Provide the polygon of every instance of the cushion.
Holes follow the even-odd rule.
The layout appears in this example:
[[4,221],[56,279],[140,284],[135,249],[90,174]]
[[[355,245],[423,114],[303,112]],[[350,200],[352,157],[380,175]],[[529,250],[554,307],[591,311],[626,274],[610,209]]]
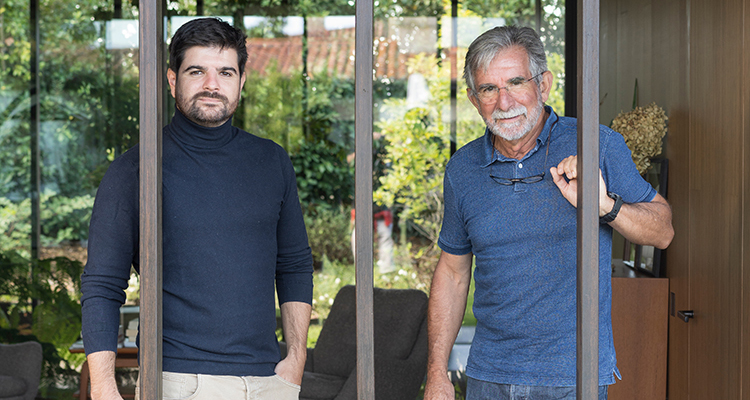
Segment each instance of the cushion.
[[17,377],[2,375],[0,375],[0,398],[3,398],[15,396],[20,396],[24,395],[27,389],[27,385],[23,379]]
[[304,399],[334,399],[340,391],[347,379],[335,376],[316,373],[306,371],[303,376],[299,398]]

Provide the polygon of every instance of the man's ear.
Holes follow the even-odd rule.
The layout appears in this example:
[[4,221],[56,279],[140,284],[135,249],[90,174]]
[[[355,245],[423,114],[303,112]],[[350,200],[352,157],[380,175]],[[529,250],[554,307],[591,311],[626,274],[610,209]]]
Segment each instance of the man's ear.
[[167,68],[167,76],[170,87],[171,94],[175,99],[176,97],[176,89],[175,91],[177,75],[176,74],[171,68]]
[[554,80],[554,76],[551,71],[545,71],[542,75],[542,79],[540,83],[540,89],[542,97],[542,102],[546,102],[548,98],[551,91]]
[[243,71],[241,77],[240,90],[240,94],[244,86],[247,76],[247,75],[246,71]]

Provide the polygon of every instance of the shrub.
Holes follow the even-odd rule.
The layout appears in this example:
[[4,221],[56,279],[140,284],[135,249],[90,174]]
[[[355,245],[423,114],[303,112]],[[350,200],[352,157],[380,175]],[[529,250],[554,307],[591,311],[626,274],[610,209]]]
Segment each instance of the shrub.
[[[79,302],[80,284],[80,276],[84,268],[80,262],[61,257],[33,262],[13,251],[0,252],[0,290],[6,301],[11,301],[6,310],[0,310],[0,337],[4,343],[10,343],[34,340],[41,342],[44,349],[44,366],[41,386],[49,386],[63,379],[75,376],[73,368],[83,363],[85,357],[80,354],[70,354],[68,349],[79,337],[81,329],[81,307]],[[32,299],[37,304],[33,307]]]
[[347,264],[353,264],[353,252],[351,246],[350,208],[343,206],[335,207],[324,205],[319,205],[315,207],[309,207],[304,217],[308,235],[308,239],[317,268],[321,267],[325,258]]
[[[57,245],[64,241],[79,241],[88,239],[88,227],[94,200],[92,196],[88,195],[73,197],[66,197],[51,193],[46,193],[41,196],[41,234],[42,242],[46,245]],[[28,245],[31,232],[31,199],[27,198],[19,202],[15,202],[5,197],[0,197],[0,248],[4,251],[13,250],[18,252],[22,255],[28,257]]]
[[300,200],[303,203],[315,203],[327,205],[351,204],[353,197],[353,167],[346,160],[346,149],[342,146],[327,140],[304,141],[299,144],[299,152],[290,156],[295,170]]

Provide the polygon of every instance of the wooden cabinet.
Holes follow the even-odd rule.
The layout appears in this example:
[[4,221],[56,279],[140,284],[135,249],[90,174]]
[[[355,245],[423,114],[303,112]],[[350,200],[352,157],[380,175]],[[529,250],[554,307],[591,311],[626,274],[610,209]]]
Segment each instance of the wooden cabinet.
[[609,400],[666,400],[667,376],[667,358],[669,286],[669,279],[648,277],[636,273],[616,260],[612,281],[612,319],[615,348],[622,380],[609,387]]

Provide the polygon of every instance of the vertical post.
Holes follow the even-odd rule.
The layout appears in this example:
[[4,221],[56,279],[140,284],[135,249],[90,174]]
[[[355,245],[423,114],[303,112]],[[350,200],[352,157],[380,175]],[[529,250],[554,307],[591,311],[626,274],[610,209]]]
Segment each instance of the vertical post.
[[164,97],[162,87],[165,63],[163,54],[164,38],[163,5],[162,0],[141,0],[139,9],[140,77],[140,258],[141,289],[140,328],[140,388],[142,399],[162,399],[161,373],[162,369],[162,343],[161,339],[162,327],[162,296],[162,272],[161,197],[162,191],[161,170],[163,114],[162,106]]
[[[31,279],[34,280],[34,268],[39,258],[41,213],[40,209],[41,161],[39,140],[40,134],[40,91],[39,68],[39,41],[40,37],[39,26],[39,0],[30,0],[29,36],[30,40],[30,80],[29,84],[30,108],[30,164],[31,228],[31,258],[32,262]],[[32,300],[32,305],[36,305],[36,300]]]
[[451,45],[450,52],[451,58],[450,62],[451,68],[450,99],[450,132],[451,136],[450,151],[451,157],[457,150],[457,91],[458,65],[457,61],[458,57],[457,37],[458,25],[458,0],[451,0]]
[[577,400],[593,400],[598,398],[599,330],[599,221],[598,217],[599,167],[599,0],[577,0],[578,44],[577,60],[578,64],[578,124],[577,128],[578,140],[578,166],[577,251],[578,257],[577,282]]
[[536,0],[535,3],[535,16],[536,28],[537,32],[541,35],[542,34],[541,30],[542,26],[542,14],[543,10],[542,5],[542,0]]
[[356,5],[355,68],[355,150],[356,154],[355,173],[355,207],[356,211],[355,222],[356,305],[357,357],[357,400],[374,400],[374,345],[373,296],[373,229],[372,206],[372,134],[373,112],[372,107],[373,69],[373,2],[358,0]]
[[578,83],[577,76],[578,68],[577,57],[578,41],[577,37],[578,29],[578,6],[577,1],[567,1],[565,5],[565,86],[564,90],[565,110],[565,116],[577,117],[577,103]]

